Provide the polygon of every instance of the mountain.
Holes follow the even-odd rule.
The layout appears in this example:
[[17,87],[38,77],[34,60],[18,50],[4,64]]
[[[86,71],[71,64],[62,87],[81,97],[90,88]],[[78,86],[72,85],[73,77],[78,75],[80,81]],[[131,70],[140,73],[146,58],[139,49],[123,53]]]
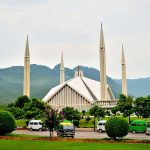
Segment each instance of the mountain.
[[[134,79],[127,79],[127,82],[128,90],[133,96],[138,97],[150,95],[150,77],[146,78],[142,78]],[[114,80],[119,84],[121,84],[121,80]]]
[[[15,66],[7,68],[3,69],[0,69],[0,104],[7,104],[15,101],[17,97],[21,96],[23,92],[23,67],[21,66]],[[34,64],[32,65],[31,66],[31,97],[35,97],[41,99],[46,95],[51,88],[59,84],[59,74],[60,66],[59,64],[57,65],[52,69],[45,66],[43,66]],[[94,68],[90,68],[82,66],[80,66],[80,69],[84,72],[84,76],[98,81],[99,79],[99,72],[98,70]],[[120,84],[113,80],[112,78],[108,77],[107,76],[107,80],[114,93],[115,97],[116,95],[116,98],[121,91],[121,87]],[[74,75],[74,73],[77,68],[78,67],[72,68],[74,69],[65,68],[65,80],[67,80],[71,79]]]

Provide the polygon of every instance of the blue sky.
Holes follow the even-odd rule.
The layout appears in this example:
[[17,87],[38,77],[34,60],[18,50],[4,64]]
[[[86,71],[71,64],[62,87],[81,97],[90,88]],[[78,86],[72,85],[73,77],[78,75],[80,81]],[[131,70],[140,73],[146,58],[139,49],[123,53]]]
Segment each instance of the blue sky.
[[34,63],[47,66],[52,68],[55,64],[59,63],[61,52],[64,52],[65,67],[73,67],[78,65],[82,65],[92,67],[99,69],[99,41],[100,23],[103,22],[104,35],[105,39],[107,64],[107,75],[113,78],[121,78],[121,46],[123,43],[127,65],[127,78],[150,77],[150,27],[150,1],[148,0],[80,0],[0,0],[0,54],[0,68],[6,68],[4,67],[23,65],[24,61],[23,59],[24,55],[25,43],[27,33],[29,36],[29,42],[31,57],[31,63]]

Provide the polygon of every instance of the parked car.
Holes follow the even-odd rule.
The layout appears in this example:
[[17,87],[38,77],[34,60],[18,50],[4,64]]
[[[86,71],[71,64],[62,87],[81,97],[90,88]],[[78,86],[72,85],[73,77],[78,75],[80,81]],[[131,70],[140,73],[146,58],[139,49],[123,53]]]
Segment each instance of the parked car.
[[57,132],[57,136],[60,137],[70,137],[74,138],[75,132],[75,128],[73,124],[74,123],[72,123],[68,121],[69,122],[61,122],[58,127]]
[[146,135],[150,135],[150,122],[147,123]]
[[133,121],[132,121],[130,125],[129,130],[130,131],[134,133],[139,132],[145,132],[147,128],[147,122],[144,120],[135,120]]
[[106,120],[100,120],[97,125],[97,129],[100,133],[105,132],[105,126]]
[[37,130],[41,131],[43,127],[41,120],[31,120],[29,123],[27,128],[32,131],[33,130]]

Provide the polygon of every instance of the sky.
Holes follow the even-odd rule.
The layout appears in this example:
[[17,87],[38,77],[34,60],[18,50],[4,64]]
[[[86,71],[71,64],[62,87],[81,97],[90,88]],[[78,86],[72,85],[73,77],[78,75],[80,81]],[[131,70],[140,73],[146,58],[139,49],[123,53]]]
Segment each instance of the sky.
[[60,62],[61,53],[64,52],[64,59],[65,67],[73,68],[78,65],[93,67],[99,69],[99,45],[100,27],[101,21],[103,24],[103,29],[105,41],[106,53],[106,62],[107,64],[106,69],[107,75],[113,78],[121,78],[121,46],[124,45],[124,51],[126,59],[127,71],[127,78],[137,78],[150,77],[150,1],[148,0],[0,0],[0,68],[4,68],[12,66],[22,66],[24,63],[24,53],[26,40],[26,36],[29,35],[29,41],[31,64],[45,65],[52,68]]

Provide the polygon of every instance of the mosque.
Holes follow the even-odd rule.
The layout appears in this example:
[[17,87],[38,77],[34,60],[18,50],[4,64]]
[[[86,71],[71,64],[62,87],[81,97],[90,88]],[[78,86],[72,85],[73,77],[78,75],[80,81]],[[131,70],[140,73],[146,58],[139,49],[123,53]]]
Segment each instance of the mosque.
[[[55,87],[54,87],[47,93],[43,99],[44,102],[56,109],[60,110],[66,106],[73,107],[79,110],[79,111],[86,110],[86,111],[90,109],[95,104],[100,106],[106,109],[110,109],[114,107],[115,106],[117,102],[110,87],[107,83],[106,72],[106,55],[104,38],[102,25],[101,23],[100,42],[99,46],[100,58],[100,82],[93,80],[89,78],[85,77],[83,71],[82,72],[78,66],[78,70],[75,71],[75,74],[73,78],[67,81],[65,81],[65,71],[64,67],[63,52],[61,56],[60,71],[60,84]],[[30,97],[30,58],[29,49],[28,36],[27,38],[24,61],[24,91],[23,95],[28,95],[26,96]],[[121,63],[122,67],[122,94],[127,95],[126,71],[126,65],[123,47],[122,45],[122,59]]]

